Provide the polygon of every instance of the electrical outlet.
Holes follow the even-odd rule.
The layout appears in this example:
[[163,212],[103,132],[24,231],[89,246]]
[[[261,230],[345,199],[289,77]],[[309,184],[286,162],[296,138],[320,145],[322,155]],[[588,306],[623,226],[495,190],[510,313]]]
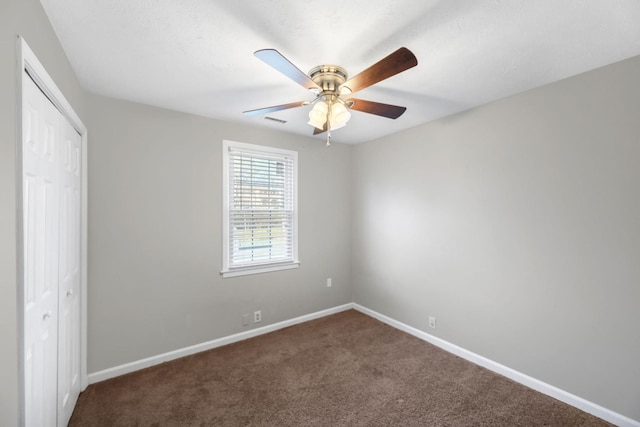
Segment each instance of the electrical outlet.
[[331,278],[327,278],[326,281],[326,286],[328,287],[332,287],[332,280]]
[[248,326],[249,324],[249,314],[243,314],[242,317],[242,325],[244,326]]
[[261,311],[259,310],[254,312],[254,323],[258,323],[261,322]]
[[436,328],[436,318],[433,316],[429,316],[428,323],[429,321],[429,327],[432,328]]

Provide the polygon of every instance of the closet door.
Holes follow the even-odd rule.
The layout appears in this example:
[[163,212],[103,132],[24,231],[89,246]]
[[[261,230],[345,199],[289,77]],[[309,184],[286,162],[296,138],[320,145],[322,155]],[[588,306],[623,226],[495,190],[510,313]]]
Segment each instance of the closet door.
[[21,415],[21,426],[67,426],[81,389],[87,385],[85,352],[86,254],[86,128],[51,78],[23,39],[19,37],[19,58],[21,66],[21,160],[20,223],[18,247],[20,251],[21,286],[19,311],[21,318],[20,330],[21,350],[20,376],[23,387]]
[[67,426],[80,392],[80,287],[81,189],[81,137],[65,119],[61,124],[61,132],[60,157],[61,161],[60,186],[60,215],[59,288],[59,316],[58,416],[58,426]]
[[40,90],[26,73],[23,77],[23,164],[24,286],[25,426],[67,426],[80,391],[80,348],[81,302],[80,298],[81,262],[81,203],[82,169],[81,136]]
[[60,134],[58,125],[60,113],[25,74],[23,86],[23,198],[24,296],[25,422],[27,426],[55,426],[57,419],[58,320],[58,294],[59,202]]

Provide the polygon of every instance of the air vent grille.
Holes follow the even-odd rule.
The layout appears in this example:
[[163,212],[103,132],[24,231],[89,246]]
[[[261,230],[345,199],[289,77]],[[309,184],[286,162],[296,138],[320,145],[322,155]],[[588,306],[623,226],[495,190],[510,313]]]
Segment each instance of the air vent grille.
[[288,121],[272,117],[267,116],[263,117],[267,120],[273,121],[276,122],[283,124],[284,124]]

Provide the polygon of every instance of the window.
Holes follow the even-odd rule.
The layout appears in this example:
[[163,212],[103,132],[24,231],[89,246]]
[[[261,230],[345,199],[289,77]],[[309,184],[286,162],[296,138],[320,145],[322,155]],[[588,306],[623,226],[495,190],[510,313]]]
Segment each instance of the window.
[[296,268],[299,264],[297,252],[297,152],[224,140],[223,145],[223,277],[229,277],[292,268]]

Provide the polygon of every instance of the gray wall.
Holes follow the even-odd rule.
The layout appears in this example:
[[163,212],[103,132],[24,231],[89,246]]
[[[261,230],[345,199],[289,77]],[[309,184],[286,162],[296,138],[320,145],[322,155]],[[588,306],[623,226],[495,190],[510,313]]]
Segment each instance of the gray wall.
[[[350,175],[351,147],[335,143],[329,150],[321,140],[256,129],[98,96],[88,96],[90,140],[89,161],[89,373],[145,358],[350,302],[351,246]],[[222,139],[291,149],[299,153],[299,253],[301,264],[299,269],[225,279],[220,276],[222,257]],[[263,323],[242,327],[242,314],[262,309]],[[326,288],[326,277],[333,278],[333,287]]]
[[[640,421],[640,191],[640,56],[392,136],[353,148],[353,301],[632,418]],[[426,327],[429,314],[438,317],[437,329]]]
[[16,36],[21,35],[28,43],[62,91],[79,116],[84,119],[84,103],[82,91],[38,0],[1,0],[0,5],[0,295],[0,385],[0,425],[11,426],[18,424],[18,323],[17,300],[18,296],[16,257],[16,68],[17,61]]

